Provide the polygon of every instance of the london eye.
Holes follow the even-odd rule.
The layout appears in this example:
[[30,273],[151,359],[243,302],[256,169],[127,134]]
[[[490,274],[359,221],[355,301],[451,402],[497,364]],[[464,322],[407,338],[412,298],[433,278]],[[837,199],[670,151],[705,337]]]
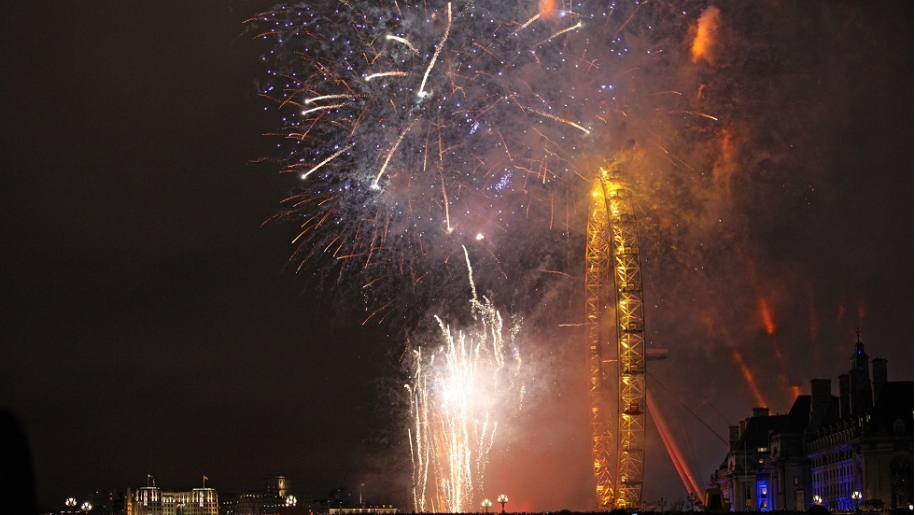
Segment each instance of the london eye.
[[[589,387],[590,423],[592,435],[592,455],[598,505],[600,509],[638,509],[641,499],[645,430],[645,366],[644,317],[640,258],[636,226],[630,191],[625,186],[621,162],[608,160],[600,167],[592,187],[587,230],[585,287],[586,301],[586,318],[590,372]],[[615,339],[615,350],[611,343]]]

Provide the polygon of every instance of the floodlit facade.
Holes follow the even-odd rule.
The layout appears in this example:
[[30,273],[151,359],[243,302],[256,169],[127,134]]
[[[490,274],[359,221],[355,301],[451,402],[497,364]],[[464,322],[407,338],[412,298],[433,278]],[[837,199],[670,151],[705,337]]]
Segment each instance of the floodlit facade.
[[887,361],[878,357],[870,361],[859,338],[855,344],[849,372],[839,377],[839,397],[832,395],[831,381],[826,379],[811,380],[811,394],[798,397],[788,414],[770,415],[768,408],[755,408],[752,416],[729,428],[729,453],[714,476],[729,511],[807,510],[814,505],[821,505],[831,511],[910,509],[913,502],[913,387],[913,381],[891,382],[887,379]]
[[132,499],[128,504],[127,515],[162,515],[162,493],[160,489],[154,486],[146,486],[138,489]]
[[219,504],[217,492],[211,488],[196,488],[190,491],[182,492],[165,492],[154,486],[138,488],[127,508],[127,515],[219,515]]

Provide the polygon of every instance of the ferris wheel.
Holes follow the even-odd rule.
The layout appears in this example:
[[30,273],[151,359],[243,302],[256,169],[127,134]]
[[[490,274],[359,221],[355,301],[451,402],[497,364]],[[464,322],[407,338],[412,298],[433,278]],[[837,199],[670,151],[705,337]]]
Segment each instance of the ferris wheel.
[[[624,175],[619,162],[609,161],[600,167],[591,192],[587,233],[585,286],[586,300],[586,318],[589,359],[589,395],[593,466],[599,510],[638,509],[641,501],[645,430],[645,389],[646,357],[641,272],[638,239],[630,191],[624,186]],[[610,343],[615,338],[615,350]],[[614,357],[616,362],[615,371],[612,366]]]

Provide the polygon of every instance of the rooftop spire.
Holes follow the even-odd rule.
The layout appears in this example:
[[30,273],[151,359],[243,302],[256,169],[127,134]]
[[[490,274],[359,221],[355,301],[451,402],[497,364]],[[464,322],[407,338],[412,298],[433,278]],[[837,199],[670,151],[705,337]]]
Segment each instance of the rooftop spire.
[[868,370],[869,357],[864,349],[864,345],[860,340],[860,329],[856,327],[856,341],[851,359],[851,370],[855,370],[863,373],[869,377]]

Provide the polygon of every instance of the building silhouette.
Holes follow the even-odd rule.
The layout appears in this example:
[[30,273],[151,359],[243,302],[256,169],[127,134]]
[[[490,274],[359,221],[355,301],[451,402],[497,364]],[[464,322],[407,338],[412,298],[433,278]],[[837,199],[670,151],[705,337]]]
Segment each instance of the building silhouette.
[[234,515],[277,515],[297,505],[297,499],[290,493],[291,483],[287,476],[277,475],[267,476],[262,490],[237,494]]
[[834,396],[830,379],[811,379],[811,395],[799,395],[787,414],[770,415],[768,408],[754,408],[752,416],[729,428],[729,451],[713,478],[726,506],[732,511],[806,510],[818,504],[831,511],[910,509],[913,499],[913,381],[894,382],[888,381],[887,360],[880,358],[869,359],[859,335],[850,358],[850,371],[839,376],[839,397]]

